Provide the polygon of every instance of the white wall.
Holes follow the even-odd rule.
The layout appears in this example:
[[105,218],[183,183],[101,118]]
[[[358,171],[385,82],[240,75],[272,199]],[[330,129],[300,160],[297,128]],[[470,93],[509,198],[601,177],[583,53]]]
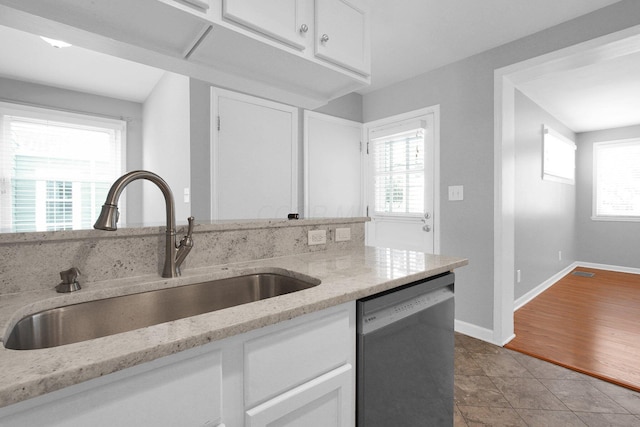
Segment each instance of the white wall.
[[[440,104],[441,118],[441,223],[441,253],[469,257],[470,265],[456,271],[456,319],[480,328],[493,329],[494,239],[494,99],[493,86],[494,70],[512,64],[626,28],[640,24],[640,1],[627,0],[544,31],[377,91],[363,95],[363,120],[367,122],[436,104]],[[448,202],[446,198],[448,185],[464,185],[464,202]]]
[[[548,126],[574,142],[576,138],[575,133],[519,91],[516,91],[515,104],[515,269],[521,271],[521,282],[515,284],[514,295],[516,300],[562,270],[576,260],[576,185],[543,180],[541,176],[543,151],[542,146],[542,124]],[[562,251],[562,260],[559,259],[558,251]]]
[[578,256],[580,261],[636,268],[640,268],[640,222],[629,222],[595,221],[591,220],[592,210],[593,170],[593,143],[598,142],[634,138],[640,138],[640,125],[613,129],[581,133],[577,135],[578,148],[577,153],[577,230]]
[[[186,219],[191,213],[191,204],[183,201],[183,190],[190,187],[190,123],[189,78],[184,76],[167,72],[160,80],[144,104],[143,115],[143,168],[161,176],[171,188],[174,196],[176,219],[178,224],[186,223]],[[166,221],[164,199],[160,191],[153,183],[146,181],[143,185],[143,219],[145,225],[164,225]]]

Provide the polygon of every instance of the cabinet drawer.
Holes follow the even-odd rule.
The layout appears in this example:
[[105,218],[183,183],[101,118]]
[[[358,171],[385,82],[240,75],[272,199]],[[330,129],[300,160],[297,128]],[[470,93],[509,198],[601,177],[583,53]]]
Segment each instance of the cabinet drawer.
[[245,370],[245,405],[249,407],[266,400],[352,361],[354,337],[354,331],[350,324],[349,309],[343,305],[339,311],[301,325],[290,327],[246,342],[244,348]]
[[296,425],[310,427],[344,427],[354,425],[355,412],[352,405],[346,403],[352,400],[353,370],[351,365],[345,365],[339,368],[300,386],[293,389],[246,412],[245,419],[245,427],[280,427]]

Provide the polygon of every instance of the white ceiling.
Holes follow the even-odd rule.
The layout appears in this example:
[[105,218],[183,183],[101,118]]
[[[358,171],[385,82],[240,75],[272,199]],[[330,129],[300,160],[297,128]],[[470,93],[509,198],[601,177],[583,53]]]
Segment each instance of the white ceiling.
[[6,27],[0,25],[0,76],[29,82],[116,98],[140,103],[145,101],[147,97],[164,72],[158,69],[74,46],[66,48],[53,48],[37,36],[32,34]]
[[[372,24],[372,85],[360,93],[367,93],[526,36],[614,3],[618,0],[471,0],[366,0],[370,4]],[[162,74],[160,70],[75,47],[62,49],[51,48],[35,36],[0,26],[0,75],[23,80],[139,102],[144,101]],[[640,76],[640,57],[635,55],[560,74],[550,75],[521,87],[525,93],[575,131],[591,130],[640,123],[639,115],[640,83],[633,77]],[[618,117],[618,121],[602,121],[604,116]]]
[[586,66],[547,74],[537,79],[518,85],[518,89],[576,133],[605,129],[609,129],[640,124],[640,51]]
[[367,90],[374,90],[423,73],[535,33],[617,2],[618,0],[408,0],[367,0],[370,5],[372,25],[372,86]]

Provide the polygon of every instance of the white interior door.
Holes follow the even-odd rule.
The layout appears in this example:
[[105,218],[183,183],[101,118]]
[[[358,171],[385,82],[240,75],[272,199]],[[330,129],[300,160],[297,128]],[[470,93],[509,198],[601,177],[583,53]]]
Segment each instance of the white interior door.
[[439,246],[438,172],[438,108],[435,107],[367,124],[368,145],[367,166],[367,207],[371,222],[366,225],[366,239],[367,245],[419,251],[430,253],[439,253]]
[[212,184],[212,219],[285,219],[289,213],[297,212],[297,164],[298,114],[297,108],[245,95],[218,89],[212,89]]
[[354,217],[363,215],[362,176],[362,156],[361,152],[362,124],[360,123],[309,111],[305,111],[304,118],[305,210],[305,217],[318,218]]

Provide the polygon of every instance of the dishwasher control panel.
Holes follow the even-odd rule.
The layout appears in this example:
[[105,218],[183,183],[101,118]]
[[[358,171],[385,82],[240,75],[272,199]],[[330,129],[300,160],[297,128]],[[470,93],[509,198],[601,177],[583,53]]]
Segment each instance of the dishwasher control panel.
[[427,293],[416,296],[408,300],[402,301],[395,304],[367,314],[362,319],[362,333],[366,334],[412,315],[453,297],[453,291],[448,287],[433,290]]

